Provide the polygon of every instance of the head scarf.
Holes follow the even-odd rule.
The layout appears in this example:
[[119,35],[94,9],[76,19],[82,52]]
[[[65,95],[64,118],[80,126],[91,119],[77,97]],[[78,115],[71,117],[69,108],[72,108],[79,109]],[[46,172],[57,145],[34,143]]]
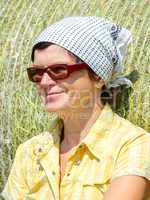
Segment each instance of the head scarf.
[[125,51],[128,45],[132,40],[132,36],[129,30],[126,29],[117,24],[106,19],[102,17],[90,16],[70,16],[72,17],[67,17],[51,25],[41,32],[33,44],[34,45],[41,42],[50,42],[58,45],[66,49],[74,54],[80,58],[86,63],[87,63],[92,70],[100,77],[105,81],[107,87],[109,88],[113,87],[117,87],[121,85],[126,85],[127,87],[131,87],[132,83],[129,79],[125,77],[119,75],[123,72],[124,66]]

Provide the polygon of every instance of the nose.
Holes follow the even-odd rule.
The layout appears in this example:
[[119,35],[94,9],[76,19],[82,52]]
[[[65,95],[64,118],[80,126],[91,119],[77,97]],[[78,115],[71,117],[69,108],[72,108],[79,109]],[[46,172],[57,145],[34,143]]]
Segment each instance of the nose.
[[48,87],[46,86],[51,86],[56,85],[56,81],[53,79],[45,72],[42,77],[41,81],[40,82],[40,86],[44,88]]

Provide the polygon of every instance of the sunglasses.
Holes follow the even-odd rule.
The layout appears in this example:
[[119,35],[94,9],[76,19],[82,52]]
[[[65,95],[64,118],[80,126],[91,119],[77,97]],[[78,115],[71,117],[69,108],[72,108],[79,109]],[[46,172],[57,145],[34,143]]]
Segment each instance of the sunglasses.
[[85,63],[79,63],[77,64],[70,65],[64,64],[58,64],[46,67],[47,68],[39,68],[39,67],[37,68],[36,66],[34,67],[27,68],[27,72],[29,80],[33,82],[40,82],[42,79],[44,73],[46,73],[54,80],[64,79],[68,77],[72,72],[83,69],[89,68],[89,66]]

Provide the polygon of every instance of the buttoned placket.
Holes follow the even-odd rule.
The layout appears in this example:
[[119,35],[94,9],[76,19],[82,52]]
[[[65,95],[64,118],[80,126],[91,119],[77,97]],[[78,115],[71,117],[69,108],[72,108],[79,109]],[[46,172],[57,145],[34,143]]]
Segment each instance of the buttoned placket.
[[[49,186],[50,186],[53,197],[53,200],[59,200],[59,182],[60,178],[59,167],[59,147],[58,147],[54,145],[53,145],[46,155],[43,158],[39,159],[40,168],[44,170],[49,182]],[[55,159],[52,159],[52,155],[55,156]],[[41,150],[39,151],[42,151],[42,147]]]
[[[62,181],[61,180],[60,189],[60,198],[61,196],[63,198],[66,193],[66,191],[70,190],[70,185],[72,182],[72,169],[73,167],[77,167],[78,168],[81,163],[81,160],[79,156],[78,158],[78,154],[80,151],[80,154],[83,149],[83,145],[79,145],[78,147],[74,149],[74,150],[70,155],[67,162],[65,172],[65,174]],[[61,195],[62,193],[64,195],[62,196]]]
[[[59,168],[60,170],[59,161],[59,144],[57,143],[54,144],[56,145],[52,145],[49,149],[46,154],[43,152],[45,151],[42,147],[42,145],[37,147],[36,152],[37,156],[39,154],[37,161],[37,165],[39,170],[44,170],[46,175],[49,182],[49,186],[50,186],[53,197],[54,200],[59,200],[60,198],[61,187],[62,189],[63,187],[63,185],[67,184],[69,180],[70,182],[71,180],[71,170],[73,166],[74,165],[78,167],[80,165],[81,161],[78,157],[74,156],[77,154],[77,151],[81,151],[82,147],[82,145],[78,146],[72,153],[67,163],[65,174],[61,183],[60,185],[60,173]],[[53,160],[53,156],[55,157]],[[44,156],[41,155],[45,154]],[[72,159],[70,158],[75,157]],[[39,158],[40,157],[42,158]]]

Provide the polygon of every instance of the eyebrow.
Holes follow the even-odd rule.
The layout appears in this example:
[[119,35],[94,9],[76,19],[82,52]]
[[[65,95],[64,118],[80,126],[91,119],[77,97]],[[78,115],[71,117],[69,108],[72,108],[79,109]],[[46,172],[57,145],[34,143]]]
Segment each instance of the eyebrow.
[[[32,67],[41,68],[45,67],[43,66],[41,66],[32,64]],[[48,67],[47,65],[46,67]]]
[[32,64],[32,67],[41,68],[46,67],[44,68],[51,67],[59,65],[67,65],[67,63],[62,63],[60,64],[59,62],[58,64],[50,65],[41,66]]

